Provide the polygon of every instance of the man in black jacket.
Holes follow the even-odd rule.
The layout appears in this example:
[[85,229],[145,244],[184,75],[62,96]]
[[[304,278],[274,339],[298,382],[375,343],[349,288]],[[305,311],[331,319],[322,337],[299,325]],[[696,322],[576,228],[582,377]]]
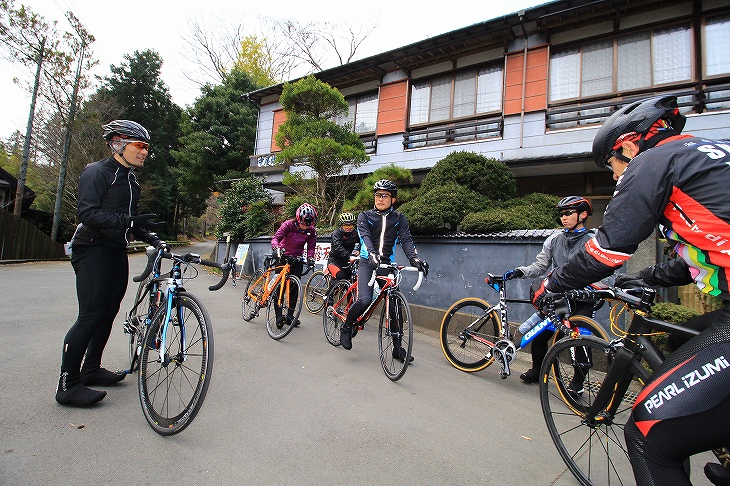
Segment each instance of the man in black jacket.
[[126,375],[122,372],[113,372],[101,367],[102,354],[111,332],[112,325],[126,291],[129,272],[126,248],[132,236],[157,246],[161,241],[152,231],[157,224],[150,221],[157,216],[153,214],[138,214],[140,188],[133,169],[142,168],[149,151],[150,136],[146,129],[133,121],[115,120],[103,127],[105,140],[112,151],[112,156],[89,165],[81,171],[78,193],[78,225],[71,241],[72,254],[71,262],[75,272],[79,311],[77,320],[67,333],[64,341],[60,377],[55,399],[58,403],[70,406],[86,406],[103,399],[107,392],[90,389],[86,386],[109,386],[122,380]]

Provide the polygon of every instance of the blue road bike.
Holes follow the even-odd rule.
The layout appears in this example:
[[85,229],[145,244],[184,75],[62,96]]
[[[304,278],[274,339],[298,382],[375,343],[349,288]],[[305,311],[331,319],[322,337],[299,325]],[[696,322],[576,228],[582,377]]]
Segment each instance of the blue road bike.
[[[522,337],[518,346],[513,343],[513,333],[508,323],[508,311],[507,304],[519,303],[532,305],[530,301],[525,299],[511,299],[507,297],[506,282],[503,277],[489,274],[486,281],[489,286],[499,293],[499,303],[493,306],[486,301],[478,298],[467,298],[457,301],[448,309],[443,318],[440,330],[440,340],[443,352],[449,362],[456,368],[466,372],[474,372],[482,370],[491,365],[496,359],[500,366],[500,376],[504,379],[511,374],[510,366],[516,356],[517,351],[525,347],[539,334],[556,329],[549,319],[543,321]],[[604,339],[609,339],[602,325],[587,316],[575,315],[569,318],[568,329],[572,337],[583,335],[591,335]],[[578,366],[590,367],[590,355],[576,357]],[[553,335],[551,345],[566,335],[560,330]]]

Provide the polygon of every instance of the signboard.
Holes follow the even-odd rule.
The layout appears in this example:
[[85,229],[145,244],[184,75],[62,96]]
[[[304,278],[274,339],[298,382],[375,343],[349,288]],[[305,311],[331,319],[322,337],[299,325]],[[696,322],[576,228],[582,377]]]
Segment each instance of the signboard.
[[239,244],[237,248],[235,256],[237,264],[237,266],[242,267],[246,259],[250,249],[250,244]]
[[315,261],[315,265],[321,265],[326,268],[327,261],[331,247],[331,243],[317,243],[315,249],[315,253],[314,257]]

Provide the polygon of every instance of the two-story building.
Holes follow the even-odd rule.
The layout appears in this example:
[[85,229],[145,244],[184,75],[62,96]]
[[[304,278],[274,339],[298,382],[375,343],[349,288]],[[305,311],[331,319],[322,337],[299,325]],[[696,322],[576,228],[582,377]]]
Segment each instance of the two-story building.
[[[339,89],[350,103],[349,120],[364,142],[371,160],[356,171],[365,174],[392,163],[411,169],[418,180],[443,157],[455,150],[474,151],[505,162],[518,178],[518,193],[543,192],[559,195],[584,194],[592,200],[596,215],[591,223],[597,226],[615,184],[610,173],[595,166],[590,155],[593,136],[606,117],[628,101],[656,94],[675,93],[688,120],[685,131],[712,138],[730,137],[730,57],[725,50],[730,40],[730,0],[559,0],[479,23],[315,74],[318,78]],[[249,94],[260,106],[255,151],[250,158],[250,171],[265,177],[265,186],[276,191],[287,191],[281,184],[283,167],[276,164],[274,136],[286,117],[278,101],[283,85],[275,85]]]

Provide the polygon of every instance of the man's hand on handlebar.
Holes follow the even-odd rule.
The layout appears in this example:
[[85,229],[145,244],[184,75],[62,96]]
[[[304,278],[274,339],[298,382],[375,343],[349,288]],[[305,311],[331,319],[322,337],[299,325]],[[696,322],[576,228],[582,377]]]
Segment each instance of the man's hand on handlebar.
[[425,261],[421,260],[417,258],[413,258],[410,262],[411,266],[415,267],[416,268],[426,276],[428,275],[429,267],[428,263]]

